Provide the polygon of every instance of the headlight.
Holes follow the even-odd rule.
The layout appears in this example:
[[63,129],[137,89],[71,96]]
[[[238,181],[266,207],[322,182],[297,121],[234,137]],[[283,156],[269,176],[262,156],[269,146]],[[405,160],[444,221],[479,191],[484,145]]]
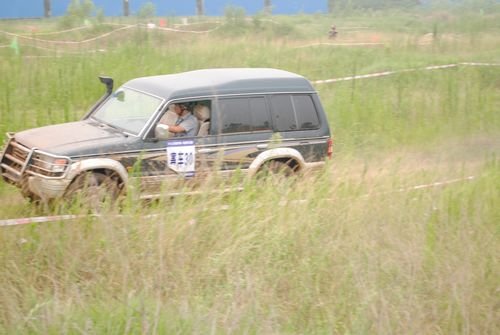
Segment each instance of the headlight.
[[32,156],[32,159],[30,169],[32,172],[43,175],[55,177],[60,175],[65,172],[70,163],[68,158],[52,156],[37,152]]
[[52,166],[52,171],[55,172],[64,172],[66,169],[69,163],[69,162],[67,159],[63,158],[58,158],[54,160]]

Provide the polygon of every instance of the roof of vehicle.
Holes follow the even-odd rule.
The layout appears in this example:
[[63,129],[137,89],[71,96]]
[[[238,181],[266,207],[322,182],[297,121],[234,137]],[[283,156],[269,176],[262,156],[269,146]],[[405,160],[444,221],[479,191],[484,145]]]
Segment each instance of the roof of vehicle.
[[315,91],[310,82],[302,76],[287,71],[267,68],[218,68],[192,71],[174,74],[144,77],[131,80],[124,84],[124,86],[159,96],[167,100],[203,96],[224,95],[254,93],[273,93],[284,92],[288,93],[305,92],[311,92]]

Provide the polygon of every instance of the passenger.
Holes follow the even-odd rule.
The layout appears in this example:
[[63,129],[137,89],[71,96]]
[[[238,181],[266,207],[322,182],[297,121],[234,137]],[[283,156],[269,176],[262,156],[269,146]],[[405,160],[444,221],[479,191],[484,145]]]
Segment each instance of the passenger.
[[198,129],[198,121],[195,116],[191,113],[186,105],[181,103],[182,104],[173,104],[173,111],[177,114],[178,118],[174,125],[167,126],[167,130],[172,133],[174,133],[174,137],[192,137],[196,136]]
[[199,121],[199,128],[197,136],[207,136],[209,132],[210,124],[210,108],[202,104],[198,104],[193,108],[193,112],[195,116]]

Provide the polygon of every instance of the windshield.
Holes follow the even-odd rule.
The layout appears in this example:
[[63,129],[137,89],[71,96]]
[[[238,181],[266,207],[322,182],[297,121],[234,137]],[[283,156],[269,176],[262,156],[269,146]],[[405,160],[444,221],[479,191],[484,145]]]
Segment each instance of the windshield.
[[115,92],[93,113],[91,117],[96,120],[114,127],[120,128],[132,134],[138,135],[147,122],[163,101],[159,98],[155,97],[133,90],[125,88],[120,88]]

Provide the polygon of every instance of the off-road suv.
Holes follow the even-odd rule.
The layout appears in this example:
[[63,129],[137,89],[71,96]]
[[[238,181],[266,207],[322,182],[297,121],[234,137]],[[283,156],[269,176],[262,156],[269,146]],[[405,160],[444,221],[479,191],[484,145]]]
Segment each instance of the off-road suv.
[[[140,185],[142,197],[159,196],[168,180],[195,180],[213,173],[229,176],[237,170],[251,176],[263,169],[283,171],[287,174],[320,167],[332,153],[332,142],[326,116],[317,93],[307,79],[296,74],[276,69],[229,68],[200,70],[168,75],[146,77],[130,80],[113,92],[113,79],[106,77],[99,78],[107,87],[106,93],[80,121],[48,126],[9,134],[1,158],[1,173],[5,181],[18,186],[26,197],[47,200],[64,197],[81,189],[86,183],[95,187],[106,188],[114,197],[126,189],[126,185],[133,181],[135,185]],[[176,123],[176,115],[168,108],[175,103],[182,104],[197,117],[199,124],[196,137],[172,136],[162,124]]]

